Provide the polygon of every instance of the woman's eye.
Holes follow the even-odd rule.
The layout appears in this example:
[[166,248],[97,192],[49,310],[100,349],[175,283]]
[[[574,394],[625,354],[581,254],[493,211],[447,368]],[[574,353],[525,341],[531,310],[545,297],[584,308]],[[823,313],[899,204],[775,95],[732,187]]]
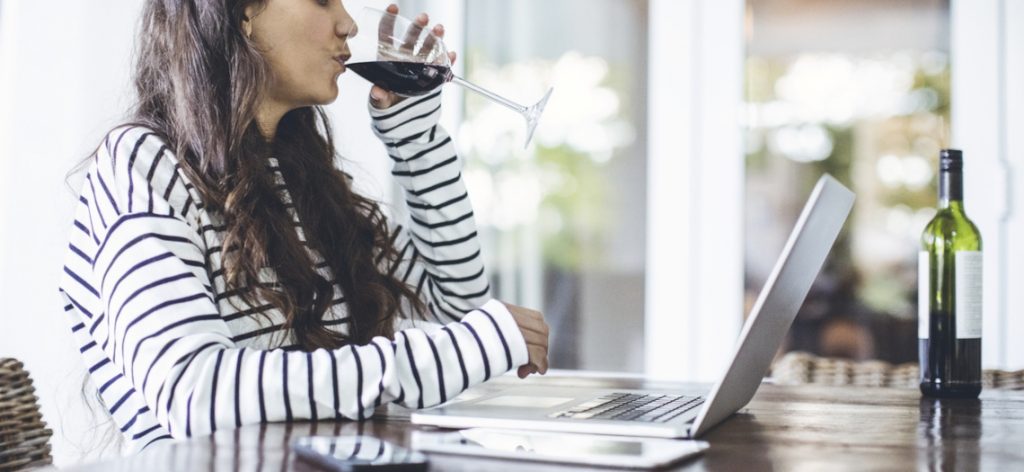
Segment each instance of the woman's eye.
[[317,3],[321,6],[328,6],[330,2],[330,0],[317,0]]

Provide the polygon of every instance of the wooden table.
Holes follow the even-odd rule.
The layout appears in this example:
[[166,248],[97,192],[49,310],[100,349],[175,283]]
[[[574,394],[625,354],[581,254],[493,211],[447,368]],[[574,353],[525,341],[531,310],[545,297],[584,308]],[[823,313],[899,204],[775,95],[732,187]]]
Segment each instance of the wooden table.
[[[749,405],[702,438],[712,446],[703,456],[679,464],[670,470],[814,471],[819,470],[1024,470],[1024,391],[984,390],[980,400],[923,400],[917,390],[843,387],[783,386],[764,384]],[[407,422],[407,410],[390,408],[379,418],[364,422],[331,422],[255,425],[181,442],[156,446],[136,456],[90,465],[74,470],[93,471],[139,470],[146,472],[212,470],[312,470],[289,452],[288,443],[296,437],[315,434],[340,435],[370,435],[406,445],[415,426]],[[584,470],[579,467],[463,457],[432,454],[431,471],[530,470]],[[546,385],[576,384],[619,387],[674,388],[692,391],[695,386],[642,381],[636,378],[583,378],[559,375],[527,379]],[[520,381],[505,376],[464,393],[473,396]]]

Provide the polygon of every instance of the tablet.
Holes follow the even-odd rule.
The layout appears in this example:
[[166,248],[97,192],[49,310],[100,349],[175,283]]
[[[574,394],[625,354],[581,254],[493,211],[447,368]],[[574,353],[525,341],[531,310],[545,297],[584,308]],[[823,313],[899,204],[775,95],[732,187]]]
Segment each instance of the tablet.
[[292,448],[299,460],[315,465],[318,469],[342,472],[426,472],[428,468],[428,459],[424,454],[403,448],[395,444],[369,436],[356,435],[358,436],[317,436],[299,437],[292,442]]
[[635,468],[656,468],[700,454],[710,446],[705,441],[628,437],[481,428],[475,428],[452,432],[436,432],[414,431],[412,437],[412,449],[433,453],[457,454],[537,461]]

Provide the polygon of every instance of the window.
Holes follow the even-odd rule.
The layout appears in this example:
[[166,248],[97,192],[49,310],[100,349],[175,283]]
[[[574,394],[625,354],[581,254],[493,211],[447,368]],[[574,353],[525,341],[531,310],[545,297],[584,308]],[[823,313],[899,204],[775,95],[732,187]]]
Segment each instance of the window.
[[643,369],[646,198],[645,123],[646,110],[647,2],[638,0],[568,0],[559,2],[482,0],[465,2],[466,50],[461,53],[468,80],[523,104],[532,104],[552,85],[555,89],[529,149],[523,149],[524,125],[520,115],[466,91],[463,119],[457,132],[459,151],[468,158],[464,174],[474,203],[497,298],[543,310],[552,328],[550,357],[553,367],[638,372]]
[[828,172],[853,189],[858,199],[850,218],[792,327],[786,349],[810,351],[820,355],[904,362],[916,360],[916,258],[921,231],[934,212],[936,197],[935,179],[939,149],[948,146],[950,99],[949,4],[941,0],[917,0],[901,2],[859,1],[753,0],[747,1],[747,49],[745,65],[746,131],[746,288],[751,301],[767,277],[809,190],[821,173]]

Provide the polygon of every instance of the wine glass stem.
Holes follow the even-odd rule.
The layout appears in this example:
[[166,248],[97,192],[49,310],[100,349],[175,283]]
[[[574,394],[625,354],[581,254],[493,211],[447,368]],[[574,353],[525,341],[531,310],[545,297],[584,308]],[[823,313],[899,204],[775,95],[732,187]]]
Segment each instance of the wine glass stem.
[[473,84],[460,77],[452,75],[452,82],[456,83],[469,89],[507,107],[522,114],[526,113],[527,107],[520,105]]

